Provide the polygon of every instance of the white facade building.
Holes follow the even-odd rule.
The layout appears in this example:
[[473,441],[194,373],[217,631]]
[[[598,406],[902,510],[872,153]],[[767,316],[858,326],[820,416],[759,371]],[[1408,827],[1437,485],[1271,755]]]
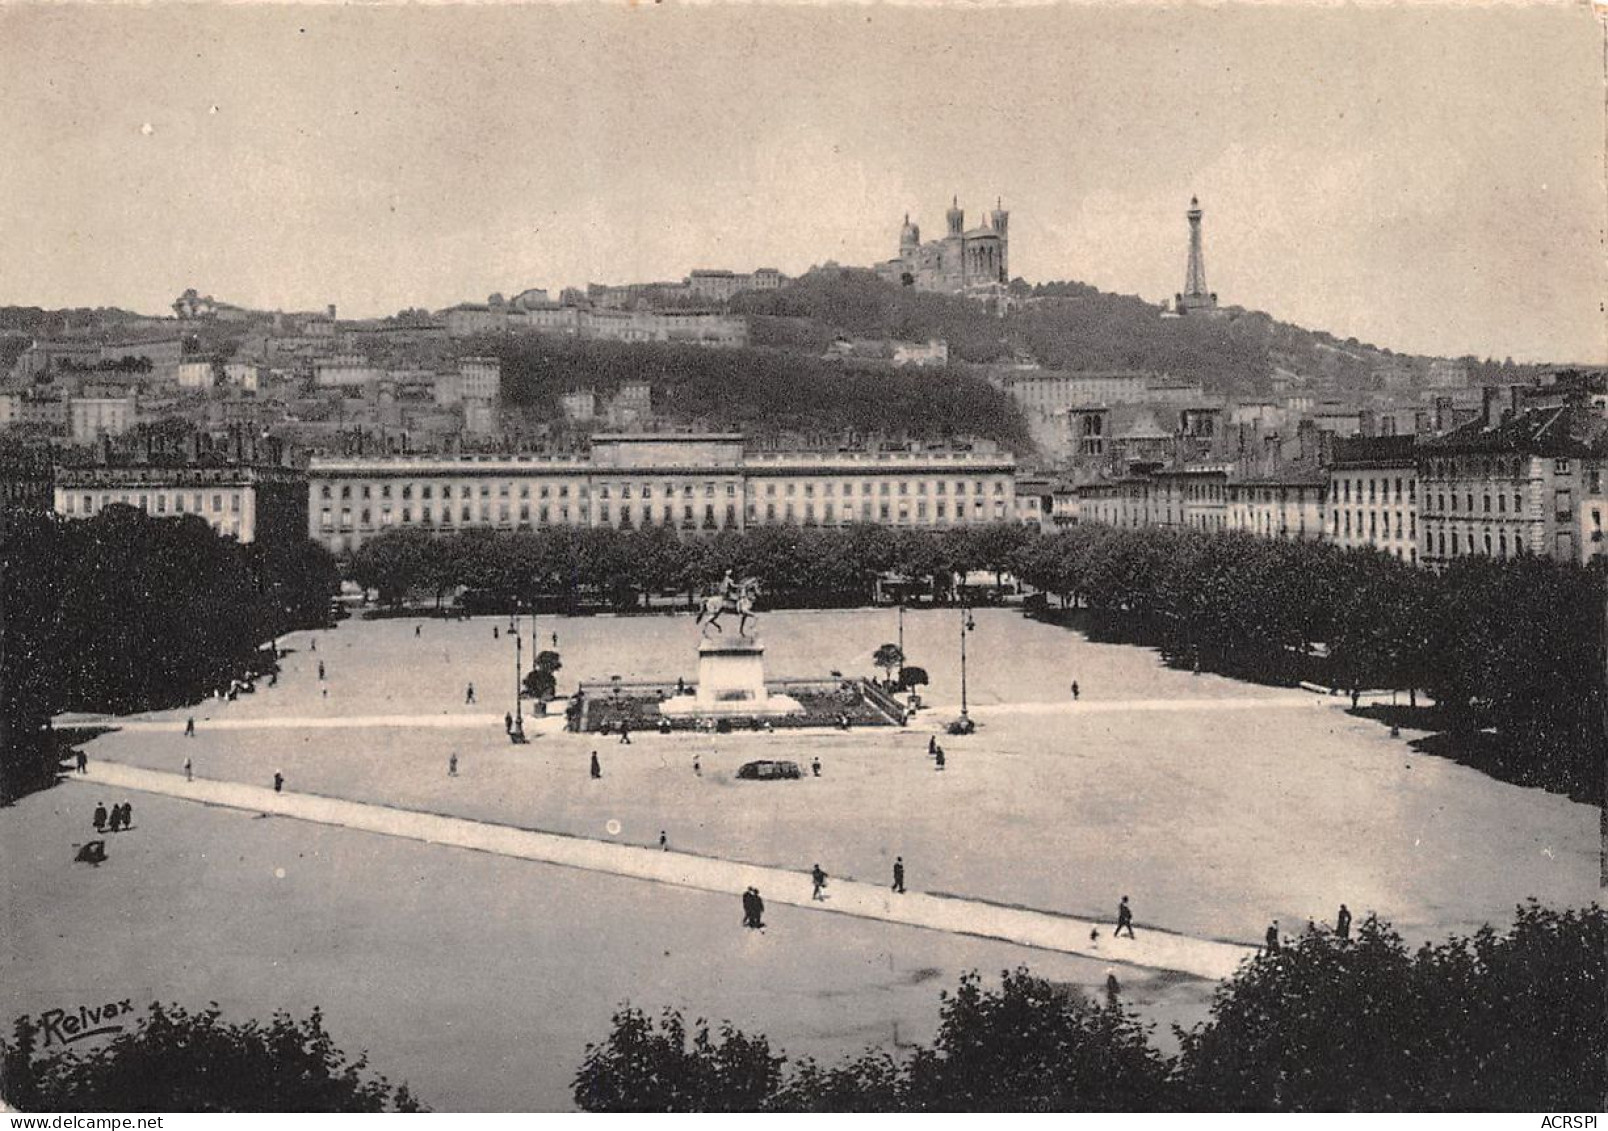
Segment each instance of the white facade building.
[[314,458],[309,469],[309,535],[336,553],[346,552],[390,528],[410,528],[446,532],[467,528],[626,527],[663,526],[679,532],[710,533],[753,525],[840,526],[863,522],[919,528],[1016,521],[1014,458],[1009,456],[970,452],[748,453],[740,435],[597,435],[586,457],[509,456]]

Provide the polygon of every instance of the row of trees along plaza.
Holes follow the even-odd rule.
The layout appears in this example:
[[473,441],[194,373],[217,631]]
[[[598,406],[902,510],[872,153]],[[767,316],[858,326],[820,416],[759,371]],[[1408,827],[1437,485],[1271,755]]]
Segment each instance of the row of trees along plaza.
[[468,531],[444,537],[397,530],[363,545],[350,564],[353,578],[393,605],[418,592],[442,598],[466,587],[491,608],[641,608],[656,594],[690,599],[725,571],[763,578],[767,607],[846,606],[873,601],[880,578],[911,578],[914,600],[959,600],[948,579],[975,573],[1012,574],[1039,593],[1028,600],[1032,614],[1075,624],[1097,637],[1156,646],[1172,664],[1288,686],[1306,678],[1349,691],[1399,691],[1399,705],[1363,709],[1387,722],[1446,732],[1422,741],[1427,750],[1466,760],[1504,779],[1543,786],[1598,803],[1603,799],[1605,574],[1600,565],[1582,567],[1528,556],[1507,560],[1461,559],[1440,575],[1412,567],[1381,553],[1239,534],[1084,526],[1049,536],[1012,524],[926,532],[866,525],[835,529],[769,527],[684,541],[661,529],[510,532]]
[[11,515],[0,551],[0,732],[0,800],[9,800],[54,781],[61,752],[48,720],[64,711],[131,713],[195,702],[219,687],[270,670],[275,660],[267,644],[285,631],[326,624],[339,577],[332,557],[310,541],[246,545],[219,535],[200,517],[153,518],[134,507],[112,506],[87,521],[23,513]]

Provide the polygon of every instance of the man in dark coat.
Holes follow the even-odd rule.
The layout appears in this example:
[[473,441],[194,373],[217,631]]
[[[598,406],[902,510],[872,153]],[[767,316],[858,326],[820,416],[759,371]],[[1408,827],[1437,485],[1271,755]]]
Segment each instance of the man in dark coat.
[[895,859],[893,867],[893,878],[892,891],[901,894],[905,893],[905,870],[901,855]]
[[103,803],[98,803],[93,813],[92,820],[95,830],[99,833],[104,833],[108,822],[108,812]]
[[1118,936],[1125,928],[1130,938],[1134,938],[1133,923],[1133,917],[1129,903],[1128,895],[1122,895],[1119,905],[1116,928],[1112,937]]
[[1352,916],[1346,905],[1341,903],[1336,922],[1336,935],[1342,939],[1349,939]]
[[592,751],[590,761],[590,777],[595,780],[601,779],[601,771],[600,762],[596,751]]

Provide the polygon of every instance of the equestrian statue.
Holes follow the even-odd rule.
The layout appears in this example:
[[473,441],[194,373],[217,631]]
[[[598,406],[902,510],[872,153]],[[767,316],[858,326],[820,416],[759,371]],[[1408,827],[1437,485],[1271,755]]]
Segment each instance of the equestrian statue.
[[757,578],[751,577],[735,580],[728,569],[716,590],[705,597],[695,622],[703,627],[703,634],[707,638],[709,628],[713,627],[716,632],[724,632],[719,620],[723,614],[734,613],[739,617],[738,635],[746,637],[750,635],[748,629],[751,621],[755,620],[754,605],[760,593],[760,584]]

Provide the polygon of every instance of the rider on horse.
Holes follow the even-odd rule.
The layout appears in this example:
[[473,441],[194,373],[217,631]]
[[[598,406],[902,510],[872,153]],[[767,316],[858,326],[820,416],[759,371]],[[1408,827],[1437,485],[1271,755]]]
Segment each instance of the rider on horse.
[[748,577],[736,582],[728,568],[715,592],[705,599],[696,619],[696,623],[711,625],[718,632],[723,632],[719,618],[725,613],[735,613],[739,615],[739,635],[746,635],[749,621],[753,619],[754,602],[759,592],[758,578]]

